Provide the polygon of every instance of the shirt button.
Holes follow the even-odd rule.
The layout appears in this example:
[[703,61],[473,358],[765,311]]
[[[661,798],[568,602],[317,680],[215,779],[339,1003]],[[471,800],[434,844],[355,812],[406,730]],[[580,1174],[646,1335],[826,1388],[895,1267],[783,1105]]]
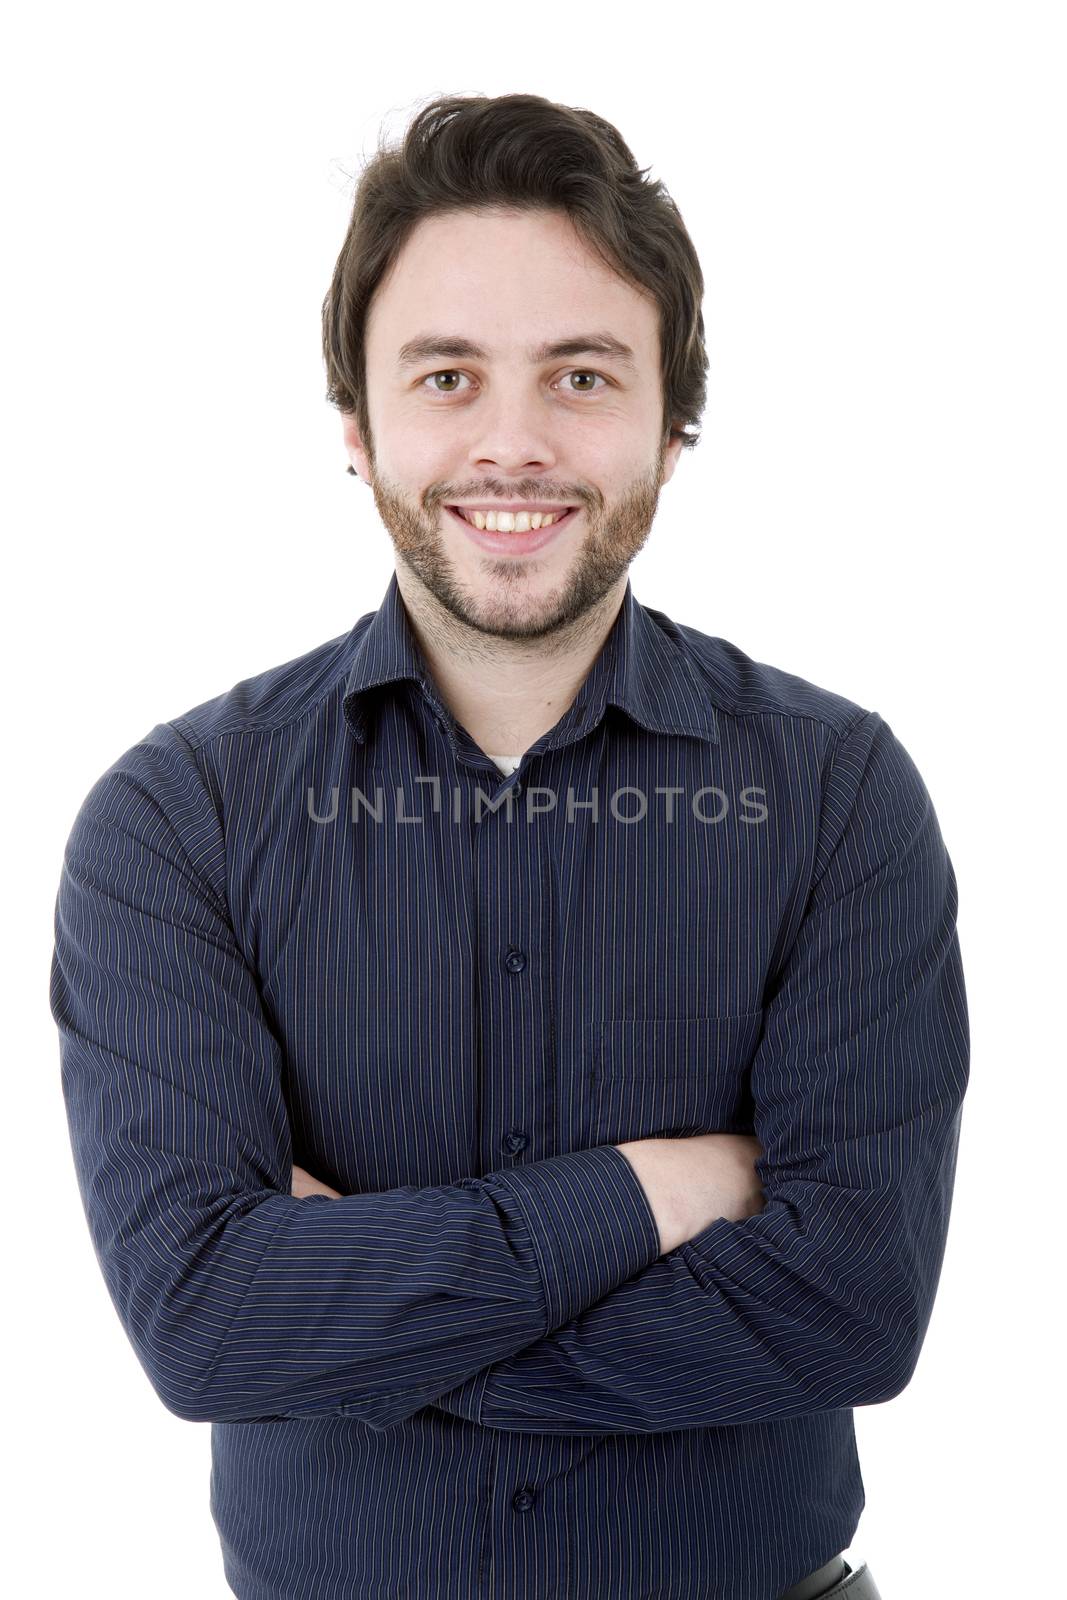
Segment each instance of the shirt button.
[[529,1136],[525,1131],[518,1129],[512,1129],[504,1137],[503,1143],[506,1150],[510,1153],[517,1153],[526,1148],[529,1142]]
[[513,1496],[512,1503],[514,1509],[521,1512],[529,1511],[534,1504],[536,1496],[529,1488],[523,1487]]
[[516,780],[511,791],[513,797],[516,798],[520,797],[523,791],[523,784],[521,780]]
[[520,949],[512,948],[507,952],[504,962],[507,971],[511,973],[519,973],[525,969],[527,962],[526,954]]

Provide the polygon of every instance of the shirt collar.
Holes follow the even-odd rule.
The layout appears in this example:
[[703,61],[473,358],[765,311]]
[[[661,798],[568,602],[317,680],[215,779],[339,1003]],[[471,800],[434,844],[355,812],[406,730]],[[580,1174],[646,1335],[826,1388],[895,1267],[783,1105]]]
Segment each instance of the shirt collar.
[[[709,686],[694,666],[673,623],[661,613],[645,608],[634,598],[629,578],[619,612],[573,703],[553,730],[535,743],[538,750],[549,750],[583,736],[599,723],[608,704],[617,706],[648,731],[695,736],[716,743],[718,739],[717,722],[709,697]],[[369,691],[402,680],[414,681],[428,702],[432,712],[446,729],[455,729],[455,719],[444,705],[412,629],[394,571],[382,602],[355,644],[345,686],[344,715],[354,735],[362,742],[366,735]]]

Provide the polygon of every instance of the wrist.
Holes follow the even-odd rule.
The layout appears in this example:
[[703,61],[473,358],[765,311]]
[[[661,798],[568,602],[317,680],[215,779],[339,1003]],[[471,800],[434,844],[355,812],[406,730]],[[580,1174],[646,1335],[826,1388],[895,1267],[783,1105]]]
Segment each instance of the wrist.
[[691,1236],[684,1191],[678,1185],[676,1175],[676,1149],[669,1149],[674,1141],[651,1138],[623,1143],[615,1146],[628,1160],[644,1190],[655,1220],[660,1241],[660,1255],[668,1253]]

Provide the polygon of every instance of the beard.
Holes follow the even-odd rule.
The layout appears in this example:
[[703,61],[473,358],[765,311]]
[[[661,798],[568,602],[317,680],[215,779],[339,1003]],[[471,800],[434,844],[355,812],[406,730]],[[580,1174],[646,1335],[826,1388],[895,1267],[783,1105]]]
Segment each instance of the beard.
[[[592,619],[597,607],[625,574],[649,536],[657,507],[668,442],[663,438],[654,461],[607,510],[588,496],[558,495],[540,483],[494,486],[491,481],[475,486],[469,495],[431,492],[427,511],[396,490],[378,472],[369,449],[370,482],[376,506],[399,559],[448,618],[482,634],[512,640],[534,640],[581,630],[581,618]],[[480,491],[487,498],[547,498],[579,505],[585,513],[585,533],[562,580],[547,593],[532,595],[530,579],[536,571],[536,558],[496,558],[482,554],[481,563],[487,592],[475,592],[456,572],[441,525],[444,505],[453,499],[474,498]]]

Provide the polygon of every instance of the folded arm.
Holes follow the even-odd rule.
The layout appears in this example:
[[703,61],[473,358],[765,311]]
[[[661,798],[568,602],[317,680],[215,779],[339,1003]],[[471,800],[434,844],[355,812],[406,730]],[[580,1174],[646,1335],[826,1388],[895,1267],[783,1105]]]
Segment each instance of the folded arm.
[[224,836],[194,753],[169,724],[161,724],[103,774],[82,804],[67,845],[57,898],[50,998],[60,1035],[61,1075],[76,1171],[92,1241],[114,1305],[145,1372],[168,1409],[189,1420],[241,1421],[329,1412],[360,1417],[372,1426],[392,1414],[393,1395],[424,1404],[566,1322],[659,1255],[655,1218],[623,1154],[607,1145],[444,1186],[297,1200],[290,1191],[293,1167],[281,1044],[270,1029],[251,970],[241,955],[227,914]]
[[755,1132],[765,1151],[756,1165],[768,1202],[761,1213],[737,1222],[720,1219],[548,1334],[434,1400],[439,1409],[508,1431],[563,1433],[648,1432],[754,1421],[886,1401],[910,1381],[929,1322],[945,1248],[968,1063],[968,1026],[956,920],[956,883],[928,794],[908,754],[874,712],[841,741],[826,782],[816,875],[803,921],[766,998],[764,1029],[751,1069]]

